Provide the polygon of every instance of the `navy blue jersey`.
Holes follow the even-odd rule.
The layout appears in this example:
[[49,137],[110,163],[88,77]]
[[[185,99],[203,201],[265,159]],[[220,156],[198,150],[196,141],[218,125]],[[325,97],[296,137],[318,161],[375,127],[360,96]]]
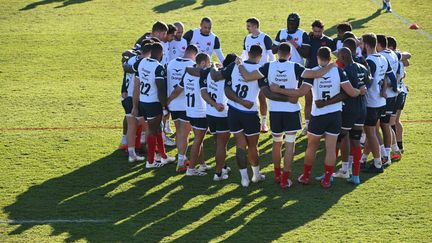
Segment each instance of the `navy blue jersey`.
[[[368,69],[364,66],[358,63],[355,62],[348,65],[344,68],[345,73],[351,84],[354,88],[358,89],[365,84],[366,86],[365,81],[369,75],[369,73]],[[343,109],[346,110],[356,112],[356,111],[360,111],[366,109],[366,101],[364,96],[359,96],[355,97],[350,97],[344,100],[344,105]]]
[[311,46],[310,51],[310,55],[306,60],[306,67],[308,68],[312,68],[318,66],[317,57],[317,53],[319,48],[325,46],[330,47],[331,51],[335,51],[336,47],[335,43],[332,38],[329,37],[324,35],[320,38],[316,38],[311,35],[310,36],[310,44]]

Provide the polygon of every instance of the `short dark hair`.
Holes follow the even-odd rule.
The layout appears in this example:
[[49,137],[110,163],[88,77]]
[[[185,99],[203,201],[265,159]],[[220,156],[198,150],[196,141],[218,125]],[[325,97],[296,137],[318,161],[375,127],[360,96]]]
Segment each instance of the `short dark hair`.
[[367,45],[372,48],[376,48],[377,41],[377,37],[374,33],[370,33],[368,34],[364,34],[362,37],[362,39],[363,43]]
[[391,36],[388,36],[387,39],[387,44],[389,48],[392,47],[395,51],[397,47],[397,42],[395,38]]
[[356,39],[356,37],[353,32],[349,31],[348,31],[344,33],[342,37],[342,42],[347,39],[350,38]]
[[160,43],[161,41],[158,39],[160,38],[154,37],[149,38],[154,42],[156,43]]
[[247,18],[246,23],[254,24],[252,25],[254,25],[258,27],[258,29],[260,25],[260,21],[255,17],[253,17],[248,19]]
[[350,23],[346,22],[342,23],[341,23],[337,25],[337,31],[339,32],[343,32],[343,33],[348,31],[352,31],[352,27]]
[[324,28],[324,25],[322,21],[318,19],[314,21],[311,26],[312,26],[312,28],[316,27],[322,29]]
[[348,38],[343,41],[343,46],[348,48],[352,51],[351,52],[355,53],[356,52],[357,44],[354,38]]
[[262,47],[260,45],[256,44],[254,45],[252,45],[248,53],[250,55],[248,56],[254,57],[258,57],[256,56],[262,55]]
[[173,34],[177,31],[177,27],[176,26],[172,24],[168,24],[168,29],[167,34]]
[[186,52],[192,52],[196,54],[198,53],[198,49],[196,45],[192,44],[188,45],[185,51]]
[[286,55],[290,53],[291,49],[290,45],[288,43],[284,42],[280,44],[278,50],[278,52],[282,52],[281,53]]
[[320,59],[330,61],[331,57],[331,49],[329,47],[323,46],[318,49],[317,55]]
[[163,54],[163,46],[159,43],[156,42],[151,45],[151,56],[157,56],[161,54]]
[[223,67],[227,67],[230,64],[234,62],[235,62],[235,61],[237,57],[238,56],[234,53],[229,53],[231,54],[227,54],[222,64],[223,64]]
[[195,59],[197,64],[201,63],[202,61],[206,61],[210,59],[208,55],[205,53],[199,53],[196,57]]
[[380,34],[376,36],[377,40],[377,43],[384,49],[388,48],[387,47],[387,39],[385,35],[382,35]]
[[166,32],[168,31],[168,27],[164,22],[160,21],[157,21],[153,24],[152,28],[152,32]]
[[147,53],[151,51],[153,49],[151,48],[153,43],[154,43],[154,41],[150,39],[145,39],[141,42],[141,46],[140,49],[142,53]]
[[210,17],[204,17],[203,19],[202,17],[201,23],[205,22],[210,23],[212,23],[212,21]]

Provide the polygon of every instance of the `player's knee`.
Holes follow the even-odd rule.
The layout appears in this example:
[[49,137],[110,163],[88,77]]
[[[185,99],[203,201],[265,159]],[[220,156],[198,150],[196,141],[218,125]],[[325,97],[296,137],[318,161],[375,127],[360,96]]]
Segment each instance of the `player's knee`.
[[296,139],[296,135],[294,134],[286,134],[285,137],[285,142],[290,143],[294,143]]
[[245,149],[241,148],[237,148],[236,151],[236,160],[238,165],[240,169],[243,169],[247,167],[247,153]]
[[359,141],[360,140],[362,135],[362,131],[361,130],[353,129],[352,129],[349,134],[350,139],[353,140]]
[[382,116],[380,119],[380,123],[384,125],[384,124],[388,124],[390,121],[390,116],[392,115],[387,114],[389,115]]
[[337,143],[340,143],[346,135],[346,133],[345,132],[341,132],[338,136],[337,139]]
[[279,134],[275,135],[276,134],[272,134],[273,142],[282,142],[283,140],[283,136]]

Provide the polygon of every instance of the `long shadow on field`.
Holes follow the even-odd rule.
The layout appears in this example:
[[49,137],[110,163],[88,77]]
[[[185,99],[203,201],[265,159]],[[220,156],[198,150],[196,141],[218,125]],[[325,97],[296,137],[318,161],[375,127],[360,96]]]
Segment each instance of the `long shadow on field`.
[[215,6],[224,4],[235,1],[236,0],[204,0],[201,5],[202,6],[199,6],[193,9],[195,10],[199,10],[209,6]]
[[42,1],[37,1],[33,3],[29,4],[23,8],[20,9],[20,11],[24,11],[33,9],[39,6],[45,5],[48,4],[59,2],[63,4],[55,7],[55,8],[59,8],[66,7],[70,5],[79,4],[91,1],[92,0],[40,0]]
[[[244,189],[239,184],[239,175],[235,161],[235,156],[229,156],[227,162],[233,169],[229,180],[218,183],[212,182],[212,173],[204,177],[185,177],[174,172],[175,166],[171,165],[155,170],[143,169],[143,164],[131,165],[125,162],[124,152],[117,151],[105,157],[65,175],[50,180],[30,188],[16,198],[16,202],[4,208],[4,213],[12,220],[51,220],[58,219],[71,220],[88,219],[109,221],[100,223],[40,223],[50,225],[53,235],[69,235],[68,242],[82,239],[95,242],[129,241],[154,242],[164,240],[199,242],[213,239],[233,241],[269,241],[277,239],[284,233],[295,229],[320,217],[346,194],[351,192],[356,188],[337,179],[334,186],[328,190],[321,189],[318,183],[314,182],[309,186],[303,186],[296,183],[289,190],[282,190],[274,184],[272,172],[266,173],[267,180]],[[320,174],[323,169],[323,145],[318,152],[314,175]],[[9,234],[19,234],[36,227],[36,223],[19,225]],[[303,157],[294,162],[292,180],[302,173]],[[267,171],[271,171],[271,155],[262,153],[262,168]],[[209,152],[205,155],[207,160],[215,157],[212,153],[213,139],[208,137],[204,143]],[[307,139],[302,139],[296,148],[304,148]],[[363,183],[371,178],[362,175]],[[234,146],[231,140],[229,147]]]
[[[353,29],[354,30],[363,29],[361,28],[366,28],[365,24],[374,19],[378,17],[381,13],[381,9],[377,9],[374,13],[369,16],[359,19],[356,20],[352,18],[347,19],[344,21],[341,22],[348,22],[352,25]],[[329,28],[327,28],[324,32],[325,35],[330,36],[335,35],[337,32],[337,25],[340,23],[338,23]]]
[[157,13],[164,13],[168,12],[172,10],[178,10],[181,8],[183,8],[192,5],[196,3],[196,0],[173,0],[159,5],[153,8],[153,12],[154,11]]

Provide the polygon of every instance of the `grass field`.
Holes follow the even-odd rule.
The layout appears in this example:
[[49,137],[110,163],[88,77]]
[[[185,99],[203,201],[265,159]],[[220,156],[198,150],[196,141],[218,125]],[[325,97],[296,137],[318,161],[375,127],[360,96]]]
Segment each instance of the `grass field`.
[[[0,242],[91,241],[95,242],[212,241],[252,242],[333,241],[429,242],[432,237],[432,167],[428,152],[432,144],[432,93],[430,71],[432,42],[428,36],[409,29],[407,25],[394,15],[377,12],[379,1],[341,1],[333,0],[311,1],[252,1],[204,0],[158,1],[68,0],[10,1],[1,0],[0,8]],[[314,18],[320,18],[325,22],[328,35],[335,37],[335,24],[350,20],[357,35],[367,32],[384,33],[398,38],[400,49],[411,52],[413,56],[406,80],[411,89],[403,117],[406,131],[405,142],[406,152],[402,161],[393,165],[380,175],[362,175],[363,184],[355,188],[338,179],[330,190],[322,190],[317,182],[307,187],[296,184],[291,189],[283,191],[273,183],[271,159],[271,141],[266,134],[260,138],[261,165],[268,179],[264,182],[245,189],[240,187],[232,140],[229,147],[228,163],[234,170],[228,182],[214,183],[210,175],[202,178],[187,178],[174,172],[174,164],[158,170],[145,170],[142,165],[128,165],[124,152],[115,150],[120,138],[123,113],[119,100],[122,73],[119,56],[158,19],[168,22],[182,20],[188,29],[198,26],[200,18],[207,15],[214,19],[213,31],[220,37],[224,53],[241,51],[245,30],[245,19],[254,15],[262,21],[261,29],[273,37],[279,29],[285,26],[287,14],[293,11],[301,13],[301,27],[308,31]],[[426,33],[432,33],[432,1],[399,0],[392,3],[394,11],[405,18],[419,24]],[[300,139],[296,147],[293,179],[301,173],[306,139]],[[207,161],[214,166],[213,138],[209,137],[205,141]],[[323,169],[323,152],[321,147],[312,173],[317,176]]]

